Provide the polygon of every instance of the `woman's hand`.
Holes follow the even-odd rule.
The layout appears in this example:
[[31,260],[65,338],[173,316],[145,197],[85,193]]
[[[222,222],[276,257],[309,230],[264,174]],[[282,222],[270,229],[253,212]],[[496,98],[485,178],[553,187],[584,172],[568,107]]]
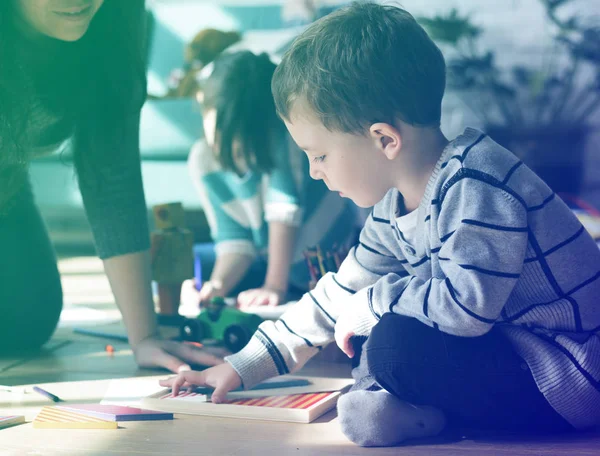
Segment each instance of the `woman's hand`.
[[219,403],[223,401],[228,392],[240,387],[242,383],[241,378],[229,363],[226,362],[201,372],[193,371],[181,371],[178,375],[159,382],[161,386],[172,388],[173,397],[177,395],[182,387],[199,386],[205,386],[215,388],[210,400],[214,403]]
[[285,290],[278,290],[264,286],[261,288],[248,290],[239,294],[237,300],[238,307],[241,309],[258,306],[277,306],[283,302],[286,292]]
[[189,364],[205,366],[215,366],[223,363],[223,357],[230,353],[225,350],[226,349],[198,347],[192,344],[183,343],[155,338],[148,338],[139,342],[133,349],[136,362],[141,367],[160,367],[165,368],[175,373],[192,370]]

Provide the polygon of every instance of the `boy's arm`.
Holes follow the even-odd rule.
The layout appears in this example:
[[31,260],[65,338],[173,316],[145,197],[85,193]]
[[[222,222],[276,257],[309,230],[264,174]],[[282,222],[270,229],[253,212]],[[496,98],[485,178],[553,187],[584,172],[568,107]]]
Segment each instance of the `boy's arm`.
[[[306,294],[276,322],[269,321],[263,322],[246,347],[236,354],[225,358],[233,367],[241,377],[245,388],[249,388],[263,380],[275,376],[297,371],[313,356],[333,340],[335,323],[340,314],[344,312],[350,299],[356,292],[375,283],[387,271],[397,271],[399,275],[406,274],[398,259],[392,256],[382,243],[372,235],[377,232],[370,226],[375,223],[371,216],[361,234],[361,244],[353,247],[337,273],[327,273],[318,283],[314,290]],[[365,268],[358,259],[372,257],[377,266],[371,269]]]
[[460,336],[473,337],[485,334],[497,320],[521,273],[527,245],[528,233],[526,208],[518,197],[485,180],[461,179],[450,186],[442,201],[437,228],[441,242],[439,246],[432,246],[435,254],[439,255],[439,263],[443,272],[441,276],[425,280],[415,276],[402,277],[394,273],[387,274],[371,287],[362,290],[351,298],[351,304],[357,311],[350,313],[352,321],[344,325],[357,328],[356,334],[365,334],[364,328],[371,327],[386,312],[393,312],[415,318],[446,333]]

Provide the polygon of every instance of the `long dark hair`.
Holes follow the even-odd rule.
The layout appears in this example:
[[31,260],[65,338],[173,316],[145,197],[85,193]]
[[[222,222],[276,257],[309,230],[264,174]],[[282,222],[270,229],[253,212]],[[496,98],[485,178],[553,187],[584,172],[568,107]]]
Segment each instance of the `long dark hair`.
[[215,60],[212,73],[202,85],[204,109],[216,109],[216,131],[215,138],[217,159],[225,169],[241,174],[237,168],[233,156],[233,140],[240,141],[242,154],[249,169],[256,172],[268,173],[273,169],[275,160],[274,149],[280,136],[284,131],[284,125],[277,116],[270,87],[272,76],[276,66],[272,63],[267,54],[256,55],[249,51],[239,51],[239,52],[223,54]]
[[25,159],[23,148],[31,100],[37,100],[47,109],[72,125],[75,136],[74,160],[78,170],[88,165],[95,154],[103,154],[108,161],[119,148],[110,144],[119,140],[124,117],[137,114],[145,98],[146,89],[145,72],[145,16],[144,0],[106,0],[94,17],[86,34],[79,41],[67,42],[47,39],[48,55],[43,48],[28,49],[28,42],[15,23],[14,1],[1,0],[0,5],[0,164],[8,158],[14,163]]

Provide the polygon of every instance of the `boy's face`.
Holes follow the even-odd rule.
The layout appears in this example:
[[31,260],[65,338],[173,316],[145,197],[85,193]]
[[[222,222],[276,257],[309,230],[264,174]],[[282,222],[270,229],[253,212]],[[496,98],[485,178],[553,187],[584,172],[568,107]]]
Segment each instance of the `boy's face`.
[[389,163],[374,139],[367,134],[361,135],[330,131],[311,113],[306,109],[297,108],[294,106],[291,111],[289,121],[285,121],[286,126],[295,142],[307,155],[310,165],[310,176],[316,180],[323,180],[330,191],[339,192],[341,196],[349,198],[360,207],[370,207],[379,202],[390,188],[386,178],[386,167]]

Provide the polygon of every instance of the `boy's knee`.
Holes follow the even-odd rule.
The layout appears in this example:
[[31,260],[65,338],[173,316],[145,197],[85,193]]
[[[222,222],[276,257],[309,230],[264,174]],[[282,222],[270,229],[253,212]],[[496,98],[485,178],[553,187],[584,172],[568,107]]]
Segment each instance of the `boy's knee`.
[[416,320],[412,318],[389,312],[382,315],[381,319],[372,329],[367,342],[368,349],[381,348],[395,348],[403,344],[403,340],[411,339],[409,335],[413,330],[413,327]]

